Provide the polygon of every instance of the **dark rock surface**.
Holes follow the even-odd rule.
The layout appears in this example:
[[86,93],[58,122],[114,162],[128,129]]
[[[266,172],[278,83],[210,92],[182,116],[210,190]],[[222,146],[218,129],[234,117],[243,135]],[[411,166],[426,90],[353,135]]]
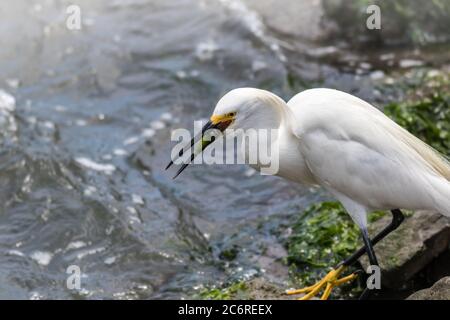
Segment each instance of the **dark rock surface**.
[[413,294],[406,299],[409,300],[450,300],[450,277],[445,277],[440,280],[434,284],[431,288],[418,291]]
[[267,279],[261,278],[256,278],[246,283],[247,290],[246,291],[246,299],[253,300],[276,300],[294,298],[294,297],[286,295],[285,291],[279,286],[271,283],[266,280]]
[[[382,285],[391,288],[398,288],[404,285],[406,281],[410,280],[428,265],[438,256],[448,250],[450,242],[450,219],[443,216],[437,213],[425,211],[419,211],[406,218],[402,225],[374,247],[382,270]],[[383,227],[389,224],[391,217],[386,216],[370,225],[370,234],[373,235],[380,231]],[[361,262],[365,269],[368,265],[368,261],[366,257],[362,257]]]

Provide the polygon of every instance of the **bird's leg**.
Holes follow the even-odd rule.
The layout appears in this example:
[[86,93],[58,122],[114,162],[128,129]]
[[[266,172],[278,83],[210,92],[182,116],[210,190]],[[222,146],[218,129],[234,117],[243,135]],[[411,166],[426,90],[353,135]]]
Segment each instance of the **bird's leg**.
[[[329,296],[333,287],[337,286],[350,281],[356,278],[358,274],[354,273],[340,279],[338,277],[346,268],[354,264],[364,253],[372,251],[369,254],[369,260],[372,265],[378,265],[374,252],[372,247],[393,231],[398,228],[404,219],[404,216],[400,209],[391,210],[392,215],[393,215],[391,223],[380,232],[370,241],[368,237],[364,240],[365,245],[358,250],[345,260],[338,264],[336,268],[332,269],[324,278],[312,286],[297,290],[286,291],[288,295],[305,293],[305,295],[299,299],[304,300],[309,299],[316,295],[323,289],[325,289],[321,299],[327,299]],[[367,288],[363,293],[360,298],[367,298]],[[365,243],[369,243],[370,248],[368,251]]]
[[375,252],[373,248],[373,246],[368,234],[368,232],[366,228],[362,228],[361,230],[365,248],[369,258],[371,265],[378,265],[378,263]]
[[[369,258],[370,265],[379,267],[379,266],[374,249],[366,228],[362,228],[361,230],[363,238],[365,248]],[[370,292],[368,287],[366,285],[366,287],[363,292],[359,298],[360,300],[367,299],[369,296]]]
[[[380,232],[371,240],[372,245],[375,245],[389,234],[400,226],[404,219],[404,216],[401,210],[397,209],[391,211],[392,215],[392,219],[391,223],[387,226]],[[346,266],[350,266],[357,262],[362,255],[366,253],[366,246],[363,246],[354,253],[348,258],[339,264],[338,266],[342,265]]]

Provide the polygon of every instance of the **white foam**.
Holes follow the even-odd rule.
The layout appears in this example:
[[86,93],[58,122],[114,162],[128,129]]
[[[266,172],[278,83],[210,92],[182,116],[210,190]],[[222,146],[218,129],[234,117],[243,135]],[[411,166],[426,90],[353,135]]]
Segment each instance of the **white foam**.
[[400,61],[399,64],[401,68],[408,68],[421,66],[423,65],[423,61],[411,59],[404,59]]
[[373,67],[372,66],[370,63],[366,62],[362,62],[359,64],[360,68],[367,70],[369,70]]
[[126,139],[123,143],[124,145],[128,145],[133,144],[139,141],[139,137],[135,136],[133,136],[131,137]]
[[393,53],[388,53],[380,55],[380,60],[384,61],[391,60],[395,58],[395,54]]
[[113,150],[114,155],[119,156],[125,156],[129,153],[127,151],[123,149],[118,148]]
[[129,206],[126,208],[131,214],[137,214],[137,210],[133,207]]
[[37,118],[33,116],[31,116],[27,118],[27,121],[31,124],[36,124],[37,122]]
[[335,54],[338,52],[338,48],[333,46],[328,46],[326,47],[320,47],[308,50],[308,53],[313,56],[316,57],[321,57],[328,56],[334,54]]
[[252,62],[252,69],[254,72],[258,72],[259,71],[267,68],[267,64],[263,61],[257,60]]
[[156,132],[154,129],[148,128],[149,129],[144,129],[142,132],[142,136],[146,138],[150,138],[154,136]]
[[185,79],[187,76],[186,72],[184,70],[180,70],[176,72],[176,76],[180,79]]
[[164,112],[166,113],[161,114],[160,118],[163,120],[167,121],[171,121],[173,118],[172,114],[168,112]]
[[53,122],[49,121],[45,121],[41,124],[43,124],[43,126],[49,129],[53,129],[51,130],[55,129],[55,124]]
[[34,251],[30,256],[30,258],[37,262],[39,265],[43,266],[47,266],[51,261],[53,257],[53,254],[49,252],[43,251]]
[[103,251],[107,249],[104,247],[98,247],[93,249],[87,250],[77,255],[77,259],[81,259],[88,255],[91,255],[102,252]]
[[34,291],[36,292],[31,292],[30,295],[30,300],[39,300],[44,299],[44,296],[40,294],[41,293]]
[[66,250],[69,250],[78,249],[86,246],[86,243],[82,241],[74,241],[70,243],[69,243],[66,248]]
[[78,126],[85,126],[87,125],[87,121],[86,121],[82,119],[79,119],[75,121],[75,124]]
[[385,73],[384,72],[380,70],[377,70],[375,71],[370,74],[370,78],[373,80],[379,80],[384,78],[385,77]]
[[144,201],[142,197],[141,196],[136,194],[132,194],[131,197],[132,195],[132,202],[136,204],[143,205],[144,205]]
[[0,90],[0,110],[9,112],[13,112],[15,110],[16,102],[14,96],[13,96],[7,92],[1,89]]
[[150,127],[155,130],[160,130],[164,128],[165,128],[166,124],[162,121],[158,120],[155,120],[150,123]]
[[93,186],[87,186],[83,193],[86,196],[91,196],[95,193],[97,192],[97,188]]
[[12,79],[7,79],[6,82],[10,88],[16,89],[18,88],[20,84],[20,80],[19,79],[11,78]]
[[8,255],[12,255],[22,257],[26,256],[25,255],[24,253],[18,250],[11,249],[13,250],[8,250],[7,253]]
[[108,174],[110,174],[115,171],[116,167],[114,165],[110,164],[103,164],[95,162],[90,159],[83,157],[78,157],[74,159],[78,162],[78,163],[87,168],[92,170],[104,172]]
[[59,112],[63,112],[67,111],[67,107],[60,105],[56,105],[54,108],[55,111]]
[[200,74],[200,72],[199,71],[194,69],[195,70],[191,70],[189,74],[191,76],[189,77],[193,77],[194,78],[199,76]]
[[116,261],[116,257],[109,257],[105,259],[104,262],[106,265],[110,265],[114,263]]
[[105,154],[100,157],[104,160],[112,160],[113,156],[110,154]]
[[218,45],[213,41],[212,40],[208,40],[208,41],[198,43],[196,47],[195,54],[197,58],[198,59],[203,62],[208,61],[214,58],[214,54],[218,49]]
[[267,35],[266,29],[262,19],[258,13],[254,11],[249,9],[246,4],[239,0],[219,0],[220,3],[230,10],[237,14],[237,15],[252,33],[271,49],[276,55],[281,62],[286,62],[287,60],[286,56],[282,52],[279,45],[275,42],[276,40],[271,37]]

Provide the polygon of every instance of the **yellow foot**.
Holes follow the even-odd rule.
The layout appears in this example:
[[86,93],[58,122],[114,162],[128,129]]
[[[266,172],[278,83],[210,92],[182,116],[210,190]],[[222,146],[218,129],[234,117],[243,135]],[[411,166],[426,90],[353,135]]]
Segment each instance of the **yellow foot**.
[[306,294],[297,300],[308,300],[317,295],[323,288],[325,289],[321,297],[321,300],[327,300],[333,288],[347,282],[351,281],[357,277],[357,274],[351,274],[348,276],[338,279],[339,275],[345,270],[345,266],[341,266],[337,269],[332,269],[324,278],[315,284],[311,286],[302,289],[294,290],[288,290],[286,293],[289,295]]

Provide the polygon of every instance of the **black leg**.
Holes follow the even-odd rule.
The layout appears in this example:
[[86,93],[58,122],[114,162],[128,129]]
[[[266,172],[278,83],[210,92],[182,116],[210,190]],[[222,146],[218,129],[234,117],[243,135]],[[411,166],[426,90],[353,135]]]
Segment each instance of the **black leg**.
[[[365,245],[354,253],[347,259],[338,264],[328,275],[319,282],[312,286],[303,289],[290,291],[288,294],[293,294],[308,293],[301,299],[309,299],[313,296],[326,285],[327,287],[322,297],[324,299],[328,298],[333,285],[338,285],[350,281],[356,277],[356,273],[365,272],[362,270],[358,270],[352,275],[339,279],[337,278],[345,268],[354,264],[367,251],[371,265],[378,265],[377,259],[373,247],[377,243],[393,231],[398,228],[404,219],[402,212],[398,209],[394,210],[391,210],[393,217],[391,223],[380,232],[371,240],[366,229],[361,230],[364,242]],[[360,299],[364,299],[368,297],[371,291],[366,287]],[[334,283],[336,280],[339,284]]]
[[[393,231],[397,229],[403,221],[404,217],[403,213],[399,209],[391,210],[392,215],[393,215],[391,223],[373,238],[371,242],[373,246]],[[344,261],[339,264],[338,267],[342,265],[346,266],[350,266],[354,264],[362,255],[366,253],[366,246],[363,246],[348,258]]]
[[[368,254],[370,265],[375,266],[379,266],[378,263],[371,241],[368,234],[367,229],[365,229],[365,228],[361,230],[362,232],[363,239],[365,246],[367,254]],[[364,300],[369,298],[370,294],[370,290],[366,287],[361,295],[360,294],[359,300]]]
[[[391,210],[392,215],[393,215],[391,223],[386,227],[372,239],[372,241],[368,238],[367,230],[362,231],[363,234],[364,246],[357,251],[344,261],[339,264],[338,267],[343,265],[346,266],[350,266],[354,264],[364,253],[368,252],[369,260],[371,265],[378,265],[377,259],[373,249],[373,246],[393,231],[397,229],[404,220],[404,216],[400,209]],[[369,298],[370,290],[367,288],[365,288],[363,292],[359,298],[361,300]]]
[[371,265],[377,265],[378,267],[378,263],[372,243],[369,237],[368,232],[366,228],[365,228],[361,230],[364,243],[369,259]]

